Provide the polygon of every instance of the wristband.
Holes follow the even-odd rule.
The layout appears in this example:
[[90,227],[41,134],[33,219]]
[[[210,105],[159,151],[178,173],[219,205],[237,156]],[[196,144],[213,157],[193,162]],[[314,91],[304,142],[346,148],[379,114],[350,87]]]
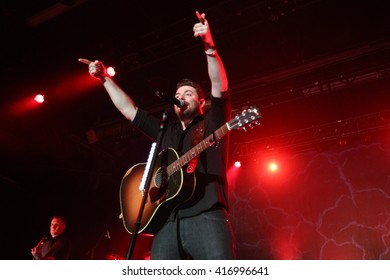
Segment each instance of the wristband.
[[[205,49],[205,54],[208,56],[212,57],[216,57],[217,53],[217,51],[215,47],[213,46],[211,47],[209,47],[206,51]],[[211,49],[211,53],[210,51]]]

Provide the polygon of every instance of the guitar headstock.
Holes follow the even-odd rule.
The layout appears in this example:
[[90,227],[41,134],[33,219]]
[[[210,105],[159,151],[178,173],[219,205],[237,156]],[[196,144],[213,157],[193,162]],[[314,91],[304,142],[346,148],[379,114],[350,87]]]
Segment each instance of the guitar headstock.
[[244,110],[239,114],[235,116],[232,120],[228,122],[229,130],[238,129],[243,129],[245,130],[247,126],[251,126],[253,122],[258,125],[260,124],[258,121],[261,116],[260,110],[255,106],[252,106],[245,110]]

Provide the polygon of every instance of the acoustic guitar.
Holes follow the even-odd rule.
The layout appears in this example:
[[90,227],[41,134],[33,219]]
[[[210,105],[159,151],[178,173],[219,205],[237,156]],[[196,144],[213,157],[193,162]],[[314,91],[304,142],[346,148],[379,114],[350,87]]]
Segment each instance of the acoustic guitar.
[[[151,172],[153,174],[139,229],[139,233],[156,234],[166,222],[172,212],[181,204],[189,200],[192,196],[196,187],[196,180],[194,172],[190,174],[183,172],[183,167],[205,150],[213,145],[219,140],[226,135],[228,131],[238,129],[245,129],[253,123],[259,124],[258,120],[261,116],[259,109],[256,107],[251,107],[242,112],[208,136],[180,157],[174,149],[170,148],[161,151],[157,157],[155,166]],[[122,180],[120,188],[120,204],[123,221],[125,229],[130,233],[134,233],[139,211],[143,196],[146,195],[141,183],[144,181],[146,170],[148,171],[149,167],[147,163],[140,163],[131,167],[125,174]]]

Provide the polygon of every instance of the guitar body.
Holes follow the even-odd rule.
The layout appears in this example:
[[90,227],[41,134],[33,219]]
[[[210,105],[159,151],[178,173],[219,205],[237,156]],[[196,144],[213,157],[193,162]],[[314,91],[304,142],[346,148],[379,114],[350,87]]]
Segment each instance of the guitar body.
[[[194,174],[185,174],[181,168],[169,176],[167,174],[166,167],[180,158],[174,149],[168,148],[160,153],[157,157],[155,166],[152,172],[153,176],[150,184],[149,191],[141,221],[139,232],[154,234],[158,232],[163,226],[175,208],[186,201],[191,198],[195,190],[195,178]],[[120,188],[120,203],[124,226],[129,233],[134,233],[140,207],[143,199],[144,191],[139,189],[141,181],[145,171],[146,163],[141,163],[133,166],[127,171],[122,180]]]

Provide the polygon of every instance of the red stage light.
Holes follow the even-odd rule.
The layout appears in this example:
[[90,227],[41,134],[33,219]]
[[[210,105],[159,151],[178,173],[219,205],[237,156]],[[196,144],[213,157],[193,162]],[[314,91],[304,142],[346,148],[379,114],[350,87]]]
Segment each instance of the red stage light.
[[38,103],[43,103],[44,101],[44,95],[40,94],[37,94],[34,98],[34,100]]
[[236,168],[240,168],[241,166],[241,162],[239,161],[235,161],[234,165]]
[[276,172],[278,169],[278,164],[276,162],[273,162],[269,163],[268,167],[271,172]]

